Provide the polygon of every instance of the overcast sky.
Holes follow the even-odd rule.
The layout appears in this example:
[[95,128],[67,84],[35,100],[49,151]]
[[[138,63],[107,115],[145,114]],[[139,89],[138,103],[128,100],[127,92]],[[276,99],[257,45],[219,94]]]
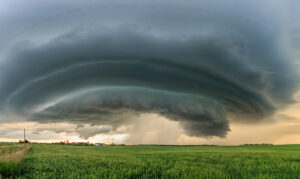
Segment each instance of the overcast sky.
[[113,1],[83,1],[39,0],[28,3],[12,0],[1,0],[0,6],[0,138],[18,138],[22,133],[22,128],[26,127],[32,139],[41,140],[75,140],[108,141],[115,140],[120,143],[200,144],[207,143],[213,144],[268,143],[300,143],[296,139],[300,134],[297,130],[300,125],[299,83],[300,31],[300,3],[296,0],[254,0],[250,1],[232,0],[225,1],[217,0],[197,0],[182,1],[178,0],[152,1],[131,0]]

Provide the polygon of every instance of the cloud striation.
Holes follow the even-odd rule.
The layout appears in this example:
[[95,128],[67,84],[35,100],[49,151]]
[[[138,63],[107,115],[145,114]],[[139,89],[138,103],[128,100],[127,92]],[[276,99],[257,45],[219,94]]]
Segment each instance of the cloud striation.
[[[241,122],[249,121],[256,122],[273,114],[277,109],[293,103],[293,95],[297,89],[298,75],[293,54],[294,47],[290,46],[288,11],[291,7],[289,2],[256,1],[246,2],[233,1],[213,3],[207,0],[184,2],[178,1],[108,1],[83,3],[77,0],[69,4],[57,1],[38,1],[33,5],[22,4],[13,9],[15,1],[3,1],[5,17],[0,17],[0,26],[6,25],[0,32],[3,42],[0,46],[0,93],[1,121],[14,120],[12,116],[32,121],[44,122],[63,122],[109,126],[102,129],[98,133],[108,133],[123,125],[133,124],[135,118],[144,113],[154,113],[179,122],[187,135],[201,137],[213,136],[224,137],[230,130],[228,118]],[[92,131],[90,135],[83,135],[84,139],[94,135],[98,132]]]

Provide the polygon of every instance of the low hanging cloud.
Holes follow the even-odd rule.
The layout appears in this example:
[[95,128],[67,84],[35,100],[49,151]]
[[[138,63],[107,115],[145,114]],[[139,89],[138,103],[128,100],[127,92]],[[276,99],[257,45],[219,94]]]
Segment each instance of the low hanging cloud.
[[187,133],[192,136],[217,136],[224,137],[229,129],[228,121],[221,105],[209,99],[199,96],[168,92],[164,91],[152,90],[141,88],[112,88],[93,90],[62,101],[54,105],[47,108],[41,112],[33,115],[30,119],[35,121],[52,122],[89,123],[95,125],[112,125],[115,129],[123,125],[130,124],[136,118],[144,113],[155,113],[166,117],[172,120],[179,121],[183,126]]
[[[271,115],[277,110],[294,102],[293,96],[298,87],[298,74],[295,60],[298,48],[295,42],[290,40],[289,32],[296,29],[289,23],[294,19],[289,10],[299,11],[290,2],[252,1],[247,3],[235,1],[213,3],[203,0],[183,3],[179,1],[155,1],[151,2],[137,1],[111,1],[93,2],[89,5],[74,0],[72,6],[58,1],[38,1],[31,6],[25,4],[18,6],[19,11],[13,8],[13,1],[4,1],[5,15],[0,18],[0,25],[5,26],[0,32],[0,38],[4,40],[0,47],[0,91],[1,121],[14,120],[15,115],[24,120],[42,122],[67,122],[77,124],[85,124],[109,126],[98,131],[98,133],[109,133],[121,126],[134,124],[139,115],[146,113],[155,113],[174,121],[178,121],[187,135],[201,137],[214,136],[225,137],[230,129],[228,117],[239,122],[250,121],[254,122],[262,120]],[[97,129],[86,135],[81,135],[84,139],[97,134]]]

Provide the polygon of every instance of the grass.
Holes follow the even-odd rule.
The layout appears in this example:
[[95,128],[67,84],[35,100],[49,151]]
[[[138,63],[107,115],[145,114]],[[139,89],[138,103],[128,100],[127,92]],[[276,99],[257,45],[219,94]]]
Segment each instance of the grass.
[[107,146],[103,147],[89,146],[46,145],[33,145],[29,154],[25,156],[22,166],[22,178],[236,178],[240,179],[245,178],[300,178],[300,145],[264,146],[232,146],[228,147],[208,146],[185,146],[181,147],[177,146]]
[[29,151],[30,147],[29,145],[14,145],[11,144],[7,145],[1,145],[0,148],[0,178],[6,178],[15,177],[20,175],[22,170],[22,160],[26,153]]
[[2,146],[15,145],[19,143],[11,142],[0,142],[0,147]]

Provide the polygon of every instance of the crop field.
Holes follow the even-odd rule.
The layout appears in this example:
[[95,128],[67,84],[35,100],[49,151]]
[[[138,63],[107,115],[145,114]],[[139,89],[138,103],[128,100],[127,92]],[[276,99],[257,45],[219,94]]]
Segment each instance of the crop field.
[[3,177],[7,178],[13,176],[18,176],[22,174],[21,172],[22,168],[22,161],[23,157],[27,154],[30,148],[30,146],[28,145],[18,145],[10,143],[5,144],[7,145],[2,144],[1,146],[0,144],[0,178],[4,178]]
[[15,143],[4,142],[0,142],[0,146],[14,145]]
[[[9,175],[21,178],[240,178],[300,178],[300,145],[258,146],[156,146],[106,146],[102,147],[94,146],[47,145],[45,144],[33,144],[27,155],[22,160],[20,164],[15,166],[19,167],[16,171],[15,175]],[[25,150],[18,147],[12,150]]]

